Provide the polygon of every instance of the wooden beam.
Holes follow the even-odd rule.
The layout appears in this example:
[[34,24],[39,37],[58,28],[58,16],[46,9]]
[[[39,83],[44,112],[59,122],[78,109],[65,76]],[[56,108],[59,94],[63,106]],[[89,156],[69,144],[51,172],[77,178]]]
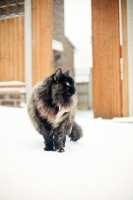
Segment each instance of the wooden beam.
[[31,93],[32,85],[32,11],[31,6],[32,0],[26,0],[25,3],[25,22],[24,20],[25,29],[24,34],[25,38],[24,47],[25,45],[24,51],[25,49],[25,75],[26,91],[26,102],[28,102],[30,91]]
[[122,21],[122,50],[123,66],[123,73],[122,90],[122,103],[123,117],[128,117],[129,115],[129,99],[128,82],[128,55],[127,38],[127,0],[121,0],[121,5]]
[[119,0],[113,0],[109,1],[105,0],[92,0],[92,20],[93,42],[93,97],[93,101],[94,117],[101,117],[106,119],[110,119],[116,117],[122,117],[122,101],[121,86],[122,82],[120,78],[120,49],[119,14]]
[[53,0],[32,0],[32,45],[33,43],[32,50],[32,58],[33,56],[32,63],[33,66],[32,71],[33,77],[32,84],[34,85],[44,78],[44,77],[53,73],[53,58],[52,41],[53,33],[52,29],[53,23],[52,19],[53,15],[53,11],[52,6]]

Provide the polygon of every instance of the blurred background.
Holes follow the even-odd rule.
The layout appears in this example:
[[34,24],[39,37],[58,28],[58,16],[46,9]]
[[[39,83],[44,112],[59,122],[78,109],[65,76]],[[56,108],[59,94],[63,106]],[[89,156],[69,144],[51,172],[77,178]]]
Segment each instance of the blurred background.
[[0,0],[0,105],[4,106],[21,107],[25,106],[32,88],[34,85],[46,76],[51,74],[58,68],[62,68],[63,72],[69,68],[71,76],[75,79],[77,90],[78,100],[78,109],[89,109],[94,111],[94,117],[110,118],[117,117],[126,117],[133,116],[133,68],[132,64],[133,52],[133,32],[133,22],[132,18],[133,6],[133,2],[129,0],[113,0],[109,1],[103,0],[18,0]]

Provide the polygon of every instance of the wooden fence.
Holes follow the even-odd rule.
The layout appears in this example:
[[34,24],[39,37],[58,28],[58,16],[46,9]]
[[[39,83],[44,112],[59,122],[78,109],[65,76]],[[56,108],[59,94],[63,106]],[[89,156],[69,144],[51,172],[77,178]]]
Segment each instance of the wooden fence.
[[78,98],[78,109],[92,109],[92,86],[91,82],[83,82],[79,83],[76,83],[76,91]]

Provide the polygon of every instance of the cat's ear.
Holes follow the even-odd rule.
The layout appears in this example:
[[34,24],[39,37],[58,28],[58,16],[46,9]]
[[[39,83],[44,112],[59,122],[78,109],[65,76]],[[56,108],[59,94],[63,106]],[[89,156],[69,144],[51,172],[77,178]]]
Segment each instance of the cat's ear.
[[54,76],[54,80],[56,81],[60,78],[58,77],[61,77],[62,73],[62,70],[60,68],[55,72]]
[[65,73],[64,71],[64,75],[66,76],[69,76],[69,71],[68,69]]

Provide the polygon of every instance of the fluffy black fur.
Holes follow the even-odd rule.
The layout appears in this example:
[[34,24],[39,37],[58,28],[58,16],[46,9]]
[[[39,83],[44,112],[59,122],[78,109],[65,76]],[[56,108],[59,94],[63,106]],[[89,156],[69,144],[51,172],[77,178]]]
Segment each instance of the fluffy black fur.
[[75,112],[76,112],[77,100],[75,93],[76,90],[74,85],[74,81],[69,75],[69,71],[62,73],[62,69],[58,69],[55,73],[47,77],[40,82],[34,86],[29,102],[28,107],[28,113],[32,123],[35,128],[39,133],[43,135],[45,142],[45,146],[44,150],[49,151],[54,150],[59,152],[63,152],[65,147],[66,135],[68,135],[72,141],[76,141],[83,136],[82,130],[80,126],[74,122]]

